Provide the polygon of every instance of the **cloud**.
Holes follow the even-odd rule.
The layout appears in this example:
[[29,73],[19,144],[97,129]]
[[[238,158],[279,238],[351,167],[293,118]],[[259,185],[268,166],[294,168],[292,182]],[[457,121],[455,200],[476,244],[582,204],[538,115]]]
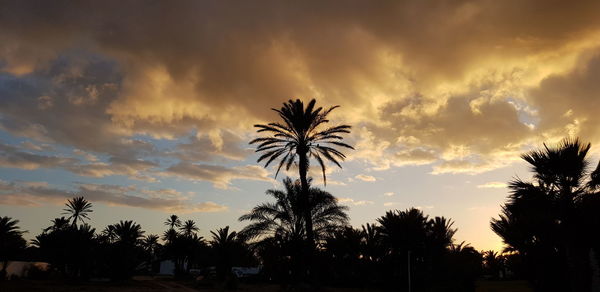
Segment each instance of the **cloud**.
[[396,206],[394,205],[398,205],[401,203],[399,202],[385,202],[384,201],[383,206],[387,207]]
[[135,186],[122,186],[102,184],[77,184],[76,189],[72,191],[53,187],[44,182],[16,182],[8,183],[0,181],[0,204],[7,205],[34,206],[38,206],[44,203],[62,204],[68,199],[76,195],[82,195],[91,202],[97,202],[112,205],[144,208],[157,210],[165,212],[193,213],[196,212],[219,212],[226,211],[227,207],[210,201],[204,202],[195,202],[190,198],[172,189],[163,189],[155,190],[141,189]]
[[[357,149],[348,159],[365,160],[374,171],[409,165],[431,165],[433,173],[480,173],[511,164],[503,157],[513,157],[541,141],[571,134],[600,142],[596,118],[590,111],[596,103],[597,52],[600,48],[600,21],[595,13],[600,7],[598,1],[583,1],[574,6],[563,2],[527,1],[432,2],[401,1],[330,3],[282,3],[275,1],[263,5],[220,2],[211,4],[189,1],[165,4],[95,3],[91,14],[87,3],[9,3],[0,13],[0,129],[38,141],[70,146],[86,152],[142,159],[152,155],[173,155],[190,163],[213,161],[215,156],[242,161],[248,155],[242,141],[251,130],[252,124],[277,118],[269,109],[291,97],[317,97],[322,105],[342,104],[331,120],[355,125],[351,140]],[[159,140],[189,137],[190,133],[197,133],[190,141],[158,154],[153,144],[138,137],[147,135]]]
[[74,149],[73,152],[73,154],[84,157],[87,160],[91,162],[95,162],[99,160],[98,159],[95,155],[91,154],[79,149]]
[[30,170],[41,168],[51,168],[58,167],[74,163],[76,159],[65,157],[41,155],[21,151],[16,147],[9,145],[0,143],[0,167],[18,168]]
[[[235,160],[243,160],[253,152],[247,145],[249,139],[239,136],[231,131],[223,130],[216,130],[204,135],[200,135],[192,136],[189,143],[182,143],[177,145],[173,151],[167,153],[167,155],[171,155],[178,158],[183,161],[193,162],[204,161],[214,161],[220,158],[225,158]],[[246,147],[241,146],[246,144]]]
[[507,186],[507,184],[502,182],[489,182],[479,185],[477,185],[477,188],[506,188]]
[[185,162],[181,162],[166,169],[161,175],[170,176],[176,176],[186,178],[192,180],[199,180],[212,182],[215,187],[224,189],[228,188],[232,180],[240,179],[244,179],[264,181],[272,181],[269,172],[260,166],[252,165],[231,167],[231,168],[218,165],[198,164],[193,164]]
[[377,180],[375,177],[369,175],[359,174],[355,176],[355,178],[366,182],[373,182]]
[[47,144],[36,144],[29,141],[24,141],[20,143],[20,147],[26,149],[33,151],[53,151],[54,149],[53,147]]
[[351,198],[338,198],[338,202],[340,203],[344,203],[349,204],[356,206],[370,205],[374,203],[373,201],[365,200],[355,200]]
[[385,192],[383,195],[387,197],[390,197],[395,195],[395,193],[393,192]]
[[67,169],[72,172],[79,175],[91,177],[102,177],[114,175],[124,175],[134,179],[150,181],[155,181],[151,178],[141,174],[159,166],[157,163],[146,161],[139,159],[133,159],[118,157],[112,157],[106,162],[92,162],[85,164],[76,164],[68,166]]

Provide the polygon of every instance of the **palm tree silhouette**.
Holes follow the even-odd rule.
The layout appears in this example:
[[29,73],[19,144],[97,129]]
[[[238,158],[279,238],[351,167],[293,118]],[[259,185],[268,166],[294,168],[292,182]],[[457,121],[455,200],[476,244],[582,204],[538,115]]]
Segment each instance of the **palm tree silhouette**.
[[507,251],[516,251],[524,255],[537,274],[538,289],[549,290],[553,289],[578,291],[584,291],[589,282],[584,271],[589,259],[589,251],[598,240],[589,235],[588,230],[600,227],[595,222],[599,221],[598,212],[589,206],[597,206],[597,192],[599,167],[592,172],[588,172],[589,162],[586,157],[592,145],[582,143],[577,139],[566,138],[553,148],[545,144],[543,148],[526,153],[520,156],[531,165],[534,180],[530,182],[517,178],[509,183],[510,194],[508,201],[502,208],[502,212],[498,219],[491,219],[491,229],[501,237],[507,246]]
[[436,217],[429,220],[428,225],[430,242],[435,246],[444,249],[450,246],[453,242],[453,237],[457,230],[452,227],[454,223],[453,221],[444,217]]
[[121,243],[132,245],[139,244],[144,232],[140,225],[130,220],[125,221],[121,220],[119,223],[112,225],[114,234],[115,234],[116,242]]
[[223,228],[219,228],[216,232],[211,231],[212,236],[212,240],[210,242],[211,247],[214,249],[217,259],[217,276],[223,281],[231,272],[233,254],[235,249],[240,243],[237,238],[237,231],[229,232],[229,225]]
[[216,232],[214,231],[209,231],[212,235],[212,239],[210,242],[213,247],[215,247],[225,249],[235,243],[236,241],[237,232],[233,231],[234,232],[229,232],[229,226],[227,226],[223,228],[219,228]]
[[199,229],[196,225],[196,223],[192,220],[187,220],[181,225],[180,229],[181,231],[185,236],[190,237],[200,230]]
[[56,218],[50,221],[54,224],[44,229],[45,232],[50,231],[60,230],[65,228],[69,226],[69,219],[68,219],[64,217],[59,217],[61,218]]
[[159,242],[159,236],[154,234],[152,234],[145,236],[141,241],[141,245],[144,249],[147,254],[148,259],[147,260],[148,271],[151,272],[152,270],[152,264],[155,259],[156,259],[157,251],[160,247],[161,246]]
[[154,254],[156,250],[160,245],[158,241],[159,240],[159,236],[154,234],[150,234],[143,238],[142,243],[142,245],[149,253]]
[[[326,185],[326,166],[325,161],[329,161],[341,168],[341,162],[347,157],[335,147],[353,149],[353,147],[340,141],[344,138],[340,135],[349,133],[351,127],[347,125],[342,125],[321,129],[320,128],[329,122],[327,117],[330,112],[340,106],[334,106],[325,110],[321,107],[315,108],[316,99],[312,99],[305,108],[303,102],[298,99],[296,101],[290,100],[279,109],[273,109],[282,119],[283,123],[275,122],[265,125],[259,124],[255,125],[258,133],[268,132],[269,136],[253,139],[250,144],[258,144],[256,152],[265,152],[259,157],[258,162],[266,160],[265,167],[269,166],[275,160],[279,159],[276,176],[284,165],[288,171],[297,159],[303,197],[303,205],[308,206],[308,196],[309,184],[307,176],[310,164],[309,158],[314,158],[321,167],[324,182]],[[305,213],[306,237],[310,245],[314,246],[313,222],[307,207]]]
[[92,208],[92,204],[86,200],[83,196],[79,197],[74,197],[73,199],[69,199],[66,204],[67,208],[63,209],[65,215],[70,215],[69,219],[73,219],[72,224],[74,226],[76,226],[78,220],[89,219],[88,214],[94,211],[90,208]]
[[168,243],[171,243],[175,241],[179,235],[179,234],[175,229],[171,228],[170,228],[169,229],[164,232],[163,231],[162,239]]
[[26,245],[26,241],[23,239],[22,235],[25,231],[21,231],[18,225],[19,220],[14,220],[9,217],[4,217],[0,216],[0,259],[3,264],[2,269],[0,272],[0,280],[4,278],[6,274],[6,270],[8,265],[9,257],[13,256],[20,250],[24,249]]
[[173,214],[171,215],[170,215],[164,223],[165,225],[170,226],[171,229],[175,229],[175,227],[180,227],[181,225],[181,221],[177,215]]
[[[275,202],[263,203],[253,208],[248,214],[243,215],[238,219],[241,221],[251,221],[252,223],[244,228],[240,233],[242,237],[249,240],[267,236],[273,236],[278,235],[284,238],[299,239],[303,237],[306,233],[304,221],[304,217],[305,211],[302,204],[301,185],[299,181],[294,182],[288,177],[283,180],[285,191],[272,189],[266,191],[266,194],[274,198]],[[347,224],[348,218],[346,212],[349,207],[338,205],[334,196],[329,193],[316,188],[309,188],[309,211],[314,223],[314,231],[316,239],[321,239]]]

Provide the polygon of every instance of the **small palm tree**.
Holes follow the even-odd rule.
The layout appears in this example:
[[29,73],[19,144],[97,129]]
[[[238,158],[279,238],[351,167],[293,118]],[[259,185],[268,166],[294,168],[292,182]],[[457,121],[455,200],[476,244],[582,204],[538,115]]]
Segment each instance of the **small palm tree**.
[[379,229],[376,224],[372,224],[367,223],[367,224],[362,226],[362,231],[364,235],[364,240],[363,247],[365,258],[370,261],[375,261],[382,256],[381,241],[381,237],[379,233]]
[[156,257],[157,249],[161,246],[158,241],[159,240],[159,236],[154,234],[151,234],[144,237],[141,242],[141,245],[144,249],[147,254],[147,261],[148,271],[152,271],[152,263],[155,259]]
[[173,214],[171,215],[170,215],[164,223],[165,225],[170,226],[171,229],[174,229],[181,226],[181,221],[177,215]]
[[212,235],[212,239],[210,242],[213,247],[224,248],[232,244],[236,241],[237,232],[233,231],[234,232],[229,232],[229,226],[227,226],[223,228],[219,228],[216,232],[214,231],[209,231]]
[[78,220],[89,219],[88,214],[94,211],[90,208],[92,208],[92,204],[88,201],[82,196],[80,197],[74,197],[73,199],[69,199],[66,204],[67,208],[63,209],[65,215],[70,215],[69,219],[73,219],[72,224],[74,226],[76,226]]
[[115,225],[109,225],[105,227],[101,234],[105,240],[106,239],[109,243],[111,243],[115,241],[117,236],[115,232]]
[[186,220],[180,228],[181,231],[185,236],[190,237],[194,235],[195,233],[199,231],[199,229],[196,225],[196,223],[192,220]]
[[[329,122],[328,115],[339,106],[334,106],[324,110],[322,107],[315,108],[315,99],[311,100],[305,108],[302,101],[298,99],[296,101],[290,100],[279,109],[273,109],[281,118],[283,122],[275,122],[264,125],[260,124],[255,125],[258,133],[268,133],[268,136],[252,140],[249,144],[258,144],[256,151],[265,153],[257,159],[259,163],[264,160],[266,168],[274,161],[279,159],[276,176],[284,165],[287,171],[297,160],[303,196],[303,205],[308,206],[308,198],[309,184],[307,174],[310,166],[309,159],[314,158],[321,167],[324,183],[326,183],[326,166],[325,161],[329,161],[341,168],[340,162],[346,158],[345,154],[340,151],[338,147],[353,149],[353,147],[343,142],[342,134],[350,133],[350,125],[341,125],[322,129],[323,126]],[[312,219],[307,208],[304,213],[307,240],[312,245],[314,241]]]
[[130,220],[124,221],[121,220],[119,223],[113,225],[113,228],[116,239],[116,242],[125,244],[134,245],[139,244],[144,232],[140,225]]
[[458,229],[452,228],[454,223],[453,221],[444,217],[436,217],[429,220],[428,224],[429,226],[428,237],[431,244],[439,248],[445,249],[449,247],[453,242],[453,237],[457,230]]
[[413,208],[403,211],[396,210],[388,212],[377,220],[380,225],[379,229],[383,242],[394,251],[402,250],[417,251],[421,252],[424,248],[428,232],[428,216],[425,216],[420,210]]
[[154,234],[150,234],[145,237],[144,238],[142,241],[142,245],[144,248],[145,249],[153,255],[156,249],[160,244],[158,243],[159,237],[159,236]]
[[[304,211],[301,200],[301,186],[298,181],[294,182],[289,178],[283,180],[285,190],[267,190],[266,194],[274,198],[276,202],[270,203],[262,203],[252,209],[249,213],[244,215],[239,218],[240,221],[251,221],[252,223],[243,229],[240,233],[244,239],[252,239],[264,237],[271,237],[278,235],[284,238],[293,239],[297,239],[302,238],[305,234],[304,215]],[[309,210],[314,223],[316,239],[321,239],[347,224],[348,218],[346,212],[348,208],[337,204],[337,200],[330,194],[317,188],[309,188],[310,206]]]
[[48,227],[43,230],[44,232],[60,230],[68,227],[69,225],[69,219],[68,219],[64,217],[59,217],[61,218],[56,218],[52,220],[51,219],[52,225]]
[[170,228],[164,232],[162,236],[162,239],[168,243],[172,243],[173,242],[178,238],[179,234],[175,229],[171,228]]
[[229,232],[229,225],[223,228],[219,228],[216,232],[211,231],[212,236],[212,240],[210,242],[211,247],[213,248],[217,257],[217,275],[222,281],[231,271],[231,267],[233,259],[233,254],[235,250],[240,244],[237,237],[237,231]]
[[8,264],[9,257],[13,256],[20,250],[24,249],[26,245],[26,241],[23,239],[22,235],[25,231],[21,231],[18,225],[19,220],[14,220],[9,217],[4,217],[0,216],[0,259],[3,264],[2,269],[0,273],[0,279],[4,278]]

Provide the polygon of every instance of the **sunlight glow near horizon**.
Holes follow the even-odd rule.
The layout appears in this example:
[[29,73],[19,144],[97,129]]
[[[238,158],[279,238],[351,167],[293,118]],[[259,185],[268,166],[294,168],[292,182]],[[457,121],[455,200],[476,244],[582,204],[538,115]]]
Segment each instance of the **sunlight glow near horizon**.
[[[229,225],[238,230],[244,226],[236,219],[257,204],[268,200],[264,190],[281,187],[281,176],[274,180],[274,169],[263,169],[248,142],[257,135],[251,125],[278,118],[271,110],[291,98],[316,99],[319,106],[341,105],[331,116],[331,124],[349,123],[354,127],[346,141],[356,147],[340,170],[331,166],[326,189],[349,207],[352,226],[375,222],[387,210],[420,207],[426,215],[453,218],[457,242],[465,241],[479,250],[502,249],[502,241],[488,228],[491,217],[496,217],[509,191],[503,185],[515,177],[530,178],[529,168],[518,157],[523,152],[573,135],[592,143],[593,163],[600,151],[600,95],[600,20],[594,12],[600,9],[594,1],[568,6],[543,2],[545,9],[531,9],[541,3],[499,3],[483,2],[440,4],[418,1],[398,1],[336,5],[274,3],[268,8],[247,4],[188,2],[169,3],[168,12],[158,3],[135,7],[137,15],[121,18],[119,3],[101,3],[85,18],[90,8],[78,2],[54,10],[51,3],[31,4],[16,1],[0,11],[0,215],[16,218],[30,240],[62,213],[63,203],[75,193],[87,196],[94,205],[91,223],[98,230],[119,220],[133,219],[148,233],[162,234],[164,218],[173,213],[195,220],[206,238],[213,229]],[[564,15],[559,26],[555,20],[557,15]],[[319,184],[320,176],[311,172]]]

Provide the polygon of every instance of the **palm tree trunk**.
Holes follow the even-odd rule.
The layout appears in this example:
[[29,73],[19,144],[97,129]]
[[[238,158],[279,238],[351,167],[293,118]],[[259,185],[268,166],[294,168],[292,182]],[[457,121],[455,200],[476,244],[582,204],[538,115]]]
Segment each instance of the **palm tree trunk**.
[[306,253],[302,260],[304,263],[302,279],[309,280],[310,278],[312,267],[312,257],[314,246],[314,237],[312,219],[309,196],[309,186],[307,178],[308,164],[307,152],[303,151],[299,153],[299,172],[301,184],[302,192],[302,199],[304,211],[304,215],[306,231]]
[[304,214],[305,220],[307,241],[311,249],[314,245],[314,237],[312,220],[312,216],[310,207],[309,196],[309,187],[307,179],[308,163],[307,152],[299,152],[299,172],[301,184],[304,209]]

